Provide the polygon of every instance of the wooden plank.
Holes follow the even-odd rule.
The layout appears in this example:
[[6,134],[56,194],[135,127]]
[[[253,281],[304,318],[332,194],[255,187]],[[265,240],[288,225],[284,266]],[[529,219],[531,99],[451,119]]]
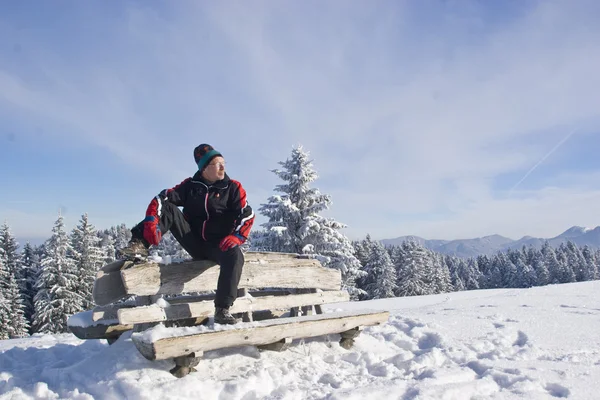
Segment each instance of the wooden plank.
[[[288,309],[294,306],[303,306],[317,304],[324,304],[349,301],[349,295],[347,291],[326,291],[322,292],[282,296],[266,296],[254,298],[248,297],[241,297],[236,300],[230,310],[231,313],[240,313],[264,310],[283,309]],[[138,324],[148,322],[156,322],[189,318],[195,318],[208,317],[214,314],[214,303],[209,301],[199,302],[177,304],[171,304],[169,307],[163,308],[155,304],[150,306],[130,308],[123,308],[118,311],[118,319],[121,324]]]
[[273,252],[260,252],[251,251],[244,253],[245,262],[250,263],[260,262],[273,260],[280,259],[306,259],[310,258],[310,255],[303,255],[295,253]]
[[247,324],[241,323],[239,328],[197,333],[187,333],[190,331],[181,330],[181,335],[154,339],[151,332],[132,334],[132,340],[142,355],[149,360],[159,360],[182,356],[193,353],[232,347],[251,345],[265,345],[283,340],[287,338],[294,339],[319,336],[347,331],[356,327],[383,324],[389,319],[389,312],[370,311],[332,313],[308,317],[287,318],[276,320],[262,321],[259,326],[244,327]]
[[111,320],[93,321],[92,318],[93,311],[91,309],[87,311],[83,311],[70,316],[67,321],[68,329],[77,337],[81,339],[106,339],[117,338],[124,332],[132,329],[134,325],[122,325],[115,319]]
[[[121,270],[121,276],[126,294],[142,296],[160,294],[179,294],[185,292],[202,292],[216,289],[219,271],[211,261],[189,261],[187,262],[165,265],[154,263],[137,264],[130,268]],[[316,288],[326,290],[339,290],[341,286],[341,274],[339,270],[322,267],[318,260],[311,259],[281,258],[262,263],[249,263],[244,265],[239,285],[240,288]]]
[[[97,273],[93,291],[93,298],[96,305],[101,306],[116,302],[129,295],[123,284],[123,280],[121,276],[121,270],[128,269],[135,265],[132,261],[119,260],[106,265]],[[307,260],[308,256],[291,253],[261,252],[248,252],[244,254],[245,260],[245,270],[249,264],[265,265],[272,262],[276,263],[281,262],[299,260]],[[205,261],[190,261],[166,265],[154,263],[146,263],[138,265],[153,265],[159,269],[163,267],[168,269],[172,267],[176,270],[186,270],[192,264],[194,271],[189,271],[192,275],[197,274],[201,274],[203,270],[215,266],[215,262]],[[189,292],[198,292],[214,290],[216,287],[216,277],[213,284],[207,283],[208,289],[202,290],[185,290]],[[177,285],[182,282],[172,284],[176,288],[170,288],[168,292],[162,292],[160,293],[177,294],[182,293],[182,290],[177,290]],[[157,293],[151,293],[139,292],[141,293],[133,292],[131,294],[146,295],[158,294]],[[164,275],[157,271],[158,279]],[[218,269],[215,270],[210,272],[218,274]],[[251,287],[240,284],[240,287]],[[179,272],[172,271],[176,276]],[[187,274],[182,280],[188,279]],[[280,286],[283,287],[294,287],[292,286]],[[339,289],[340,285],[339,286],[333,289]],[[165,276],[170,276],[168,272]]]
[[118,320],[118,310],[122,308],[130,308],[136,306],[135,302],[129,301],[115,304],[111,304],[103,306],[97,306],[92,309],[92,321],[113,320]]
[[102,306],[119,300],[127,295],[121,277],[121,269],[134,263],[122,260],[118,260],[101,268],[96,275],[92,293],[95,304]]
[[69,330],[77,337],[81,339],[105,339],[118,338],[123,333],[133,329],[133,325],[122,325],[115,321],[113,324],[100,324],[89,326],[69,326]]

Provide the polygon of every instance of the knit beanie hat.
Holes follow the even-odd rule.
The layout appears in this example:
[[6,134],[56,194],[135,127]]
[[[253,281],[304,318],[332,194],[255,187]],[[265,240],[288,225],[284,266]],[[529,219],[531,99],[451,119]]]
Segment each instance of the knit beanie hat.
[[194,149],[194,160],[198,166],[198,170],[202,171],[206,165],[208,165],[211,160],[215,157],[220,156],[222,157],[222,154],[214,149],[213,147],[207,144],[201,144]]

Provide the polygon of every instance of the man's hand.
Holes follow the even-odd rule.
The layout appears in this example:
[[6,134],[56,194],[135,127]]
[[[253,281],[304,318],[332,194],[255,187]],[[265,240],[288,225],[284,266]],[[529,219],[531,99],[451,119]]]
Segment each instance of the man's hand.
[[158,222],[158,219],[153,216],[147,216],[144,220],[144,224],[143,235],[146,241],[152,245],[158,245],[161,239],[162,235]]
[[219,245],[220,250],[224,252],[234,247],[241,245],[245,242],[245,238],[240,235],[236,234],[231,234],[222,239]]

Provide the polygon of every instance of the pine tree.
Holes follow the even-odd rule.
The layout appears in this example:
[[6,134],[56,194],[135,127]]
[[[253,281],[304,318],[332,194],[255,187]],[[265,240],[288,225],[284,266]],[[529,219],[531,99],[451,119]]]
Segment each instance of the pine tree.
[[431,275],[433,267],[431,258],[429,254],[423,246],[413,241],[406,241],[402,245],[404,256],[403,264],[399,268],[397,272],[398,285],[397,296],[408,296],[425,295],[433,293],[433,289],[431,285]]
[[585,261],[585,272],[582,280],[588,281],[597,279],[598,274],[596,257],[594,253],[589,246],[585,245],[581,252],[583,257]]
[[276,169],[272,171],[287,184],[275,186],[275,191],[282,194],[269,197],[267,204],[261,204],[259,211],[270,220],[262,225],[267,231],[265,237],[261,240],[273,251],[278,251],[303,254],[306,250],[306,246],[313,243],[307,240],[312,239],[318,231],[324,218],[318,214],[329,208],[331,201],[329,196],[321,194],[318,189],[309,188],[309,184],[315,181],[318,177],[312,166],[312,162],[308,159],[308,155],[300,146],[293,149],[291,158],[279,163],[284,169]]
[[569,251],[567,247],[564,243],[561,243],[556,251],[556,257],[558,261],[559,268],[559,272],[558,274],[560,283],[571,283],[576,281],[576,276],[574,271],[574,267],[571,263],[575,259],[569,256]]
[[480,283],[481,281],[480,272],[478,268],[477,262],[474,258],[469,258],[466,262],[466,270],[464,270],[462,276],[461,276],[464,280],[465,286],[467,290],[475,290],[480,289]]
[[548,266],[545,260],[542,252],[538,250],[534,250],[534,252],[529,259],[532,267],[534,271],[537,278],[535,284],[535,285],[540,286],[546,285],[550,283],[550,275],[549,271]]
[[433,282],[434,288],[433,293],[443,293],[452,292],[454,289],[452,285],[449,268],[448,267],[443,256],[442,255],[431,252],[431,256],[433,263],[433,269],[434,273],[433,278]]
[[369,299],[378,299],[394,297],[397,290],[397,280],[395,268],[387,251],[379,242],[374,242],[371,254],[367,262],[367,269],[369,272],[370,283],[364,288]]
[[506,256],[501,252],[499,252],[493,256],[490,261],[488,272],[486,280],[488,284],[487,288],[504,288],[503,275],[501,269],[502,268],[501,264],[506,261]]
[[518,282],[517,271],[516,266],[512,260],[519,262],[521,259],[519,254],[515,256],[515,252],[507,251],[506,253],[498,252],[497,259],[497,263],[499,283],[501,288],[511,288],[518,287],[517,282]]
[[571,241],[567,241],[566,248],[567,263],[571,268],[575,275],[575,280],[579,282],[586,280],[587,272],[587,267],[585,259],[579,248]]
[[182,260],[192,258],[179,243],[171,233],[172,232],[167,232],[162,238],[158,246],[154,246],[151,251],[154,255],[155,254],[160,257],[171,257],[172,260]]
[[535,270],[531,266],[527,264],[522,260],[518,260],[516,266],[517,271],[516,280],[513,287],[525,288],[529,288],[535,286],[537,282],[537,278]]
[[93,300],[92,293],[95,277],[98,270],[102,265],[103,261],[103,256],[99,244],[100,240],[93,225],[89,223],[88,214],[83,214],[78,226],[73,229],[70,239],[72,256],[74,263],[74,271],[76,278],[76,285],[74,291],[82,297],[81,311],[91,308],[93,305]]
[[52,230],[53,234],[45,246],[46,253],[41,260],[41,270],[35,285],[37,292],[34,299],[35,312],[33,325],[36,332],[53,333],[60,333],[67,332],[67,318],[82,309],[83,298],[75,292],[77,285],[77,276],[74,269],[74,262],[68,256],[72,251],[67,234],[64,229],[63,219],[60,214]]
[[0,340],[10,339],[10,334],[12,327],[11,308],[9,303],[5,297],[7,290],[4,282],[8,282],[7,272],[4,267],[3,260],[3,251],[4,250],[0,249]]
[[96,233],[100,239],[100,246],[102,253],[104,257],[103,264],[110,264],[116,260],[116,251],[117,247],[115,245],[116,241],[114,237],[110,234],[109,230],[104,230],[106,231]]
[[3,297],[10,311],[10,325],[8,332],[10,338],[15,338],[27,336],[29,325],[25,315],[25,305],[22,298],[21,291],[22,284],[19,280],[21,265],[21,258],[18,249],[18,243],[12,234],[8,225],[5,222],[0,229],[0,247],[1,251],[0,256],[2,260],[2,267],[3,271],[0,277],[0,289],[3,293]]
[[486,255],[478,255],[476,261],[477,267],[480,273],[480,278],[479,287],[482,289],[488,289],[494,287],[491,280],[494,272],[493,269],[492,260]]
[[355,242],[354,245],[355,254],[361,265],[360,269],[362,274],[356,280],[356,287],[364,292],[360,299],[366,299],[370,298],[365,289],[373,283],[374,279],[370,272],[368,263],[376,245],[376,242],[372,241],[370,234],[367,234],[365,239],[359,242]]
[[336,269],[341,271],[342,279],[342,289],[347,290],[353,300],[357,299],[364,293],[361,289],[357,287],[357,280],[361,278],[364,274],[361,268],[360,262],[356,257],[351,241],[339,231],[347,226],[330,219],[325,219],[319,232],[320,239],[315,243],[314,248],[315,252],[322,261],[325,267]]
[[361,292],[355,288],[355,282],[362,274],[360,263],[356,258],[351,243],[340,231],[345,225],[320,215],[322,211],[328,209],[331,204],[330,196],[322,194],[317,190],[308,186],[318,178],[308,154],[300,145],[293,149],[291,157],[284,162],[278,163],[284,168],[271,171],[286,183],[275,187],[275,191],[281,194],[271,196],[266,204],[262,204],[259,210],[269,220],[262,225],[265,229],[265,235],[258,240],[257,246],[273,251],[315,255],[320,259],[324,266],[339,269],[342,273],[343,287],[349,290],[352,296],[356,296]]
[[374,243],[371,238],[370,234],[367,234],[365,238],[361,241],[357,241],[353,244],[355,251],[356,256],[360,263],[364,266],[366,265],[370,257],[373,250]]
[[24,287],[21,294],[24,302],[24,315],[30,326],[31,326],[34,312],[34,304],[33,300],[35,296],[35,290],[34,286],[39,272],[39,256],[28,241],[23,248],[22,257],[21,279],[24,283]]

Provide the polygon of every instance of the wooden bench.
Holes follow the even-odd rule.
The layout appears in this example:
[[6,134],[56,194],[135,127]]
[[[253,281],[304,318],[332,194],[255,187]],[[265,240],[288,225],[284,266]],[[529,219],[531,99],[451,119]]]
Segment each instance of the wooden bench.
[[135,263],[128,261],[117,261],[102,268],[97,274],[93,294],[97,306],[92,310],[77,314],[69,319],[69,326],[73,334],[82,339],[107,339],[110,343],[129,330],[133,330],[132,340],[141,354],[149,360],[174,359],[176,366],[171,372],[176,376],[183,376],[194,370],[203,352],[222,348],[253,345],[263,350],[283,350],[295,339],[334,334],[341,334],[340,345],[349,349],[362,327],[386,323],[389,312],[368,311],[323,313],[321,305],[350,301],[348,292],[341,290],[341,271],[322,267],[317,259],[286,253],[248,252],[245,256],[245,262],[239,286],[238,298],[230,310],[232,314],[242,316],[244,322],[229,327],[208,323],[214,312],[214,296],[219,270],[215,263],[206,261],[188,261],[163,265],[153,262]]

